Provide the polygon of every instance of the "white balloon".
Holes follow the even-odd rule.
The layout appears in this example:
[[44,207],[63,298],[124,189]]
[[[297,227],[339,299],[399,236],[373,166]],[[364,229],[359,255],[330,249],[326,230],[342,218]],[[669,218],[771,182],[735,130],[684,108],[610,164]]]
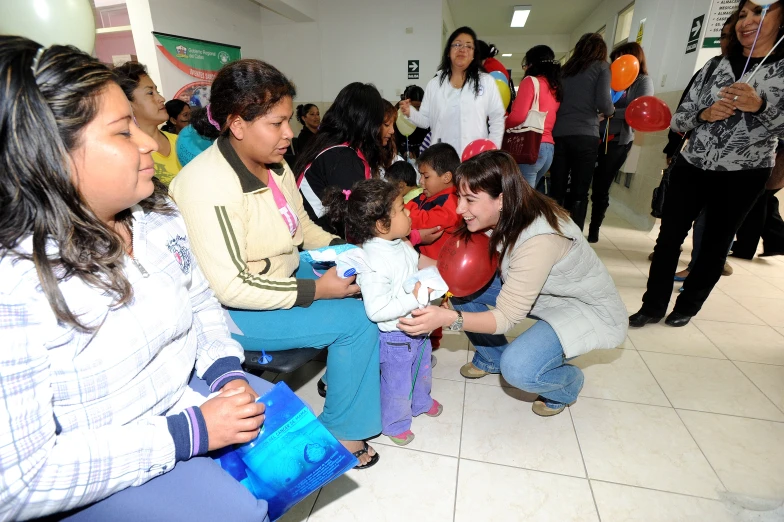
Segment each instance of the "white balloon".
[[90,0],[12,0],[3,2],[3,12],[0,18],[0,34],[25,36],[47,47],[54,44],[73,45],[88,53],[93,53],[95,41],[95,20]]
[[405,116],[402,112],[402,110],[398,110],[398,116],[396,121],[396,125],[399,131],[404,137],[408,137],[415,131],[417,127],[411,122]]

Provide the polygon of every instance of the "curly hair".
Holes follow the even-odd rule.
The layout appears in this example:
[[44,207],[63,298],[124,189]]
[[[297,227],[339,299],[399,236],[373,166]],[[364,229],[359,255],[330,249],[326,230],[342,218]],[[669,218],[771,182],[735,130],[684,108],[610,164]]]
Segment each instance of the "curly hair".
[[[83,145],[83,130],[98,114],[101,95],[109,85],[118,83],[117,76],[96,59],[71,46],[54,45],[45,49],[39,44],[26,38],[14,36],[0,36],[0,75],[4,80],[0,89],[0,190],[0,258],[7,255],[34,262],[43,293],[58,321],[82,331],[92,331],[69,308],[59,287],[59,283],[73,277],[113,297],[115,307],[128,303],[133,297],[132,288],[124,273],[125,248],[121,237],[98,218],[82,197],[74,183],[69,154]],[[153,194],[138,204],[147,211],[168,214],[174,212],[163,185],[157,182]],[[115,219],[130,229],[132,222],[131,210],[125,209]],[[32,237],[32,254],[19,244]],[[51,242],[56,245],[57,251],[46,251]]]
[[119,84],[125,94],[127,99],[132,102],[134,101],[133,93],[141,81],[143,76],[149,76],[146,66],[140,63],[134,61],[130,61],[115,67],[114,66],[113,71],[116,76],[116,80]]
[[343,191],[338,187],[334,186],[327,189],[322,198],[322,203],[325,209],[325,214],[335,231],[345,226],[345,235],[352,243],[360,245],[377,236],[377,223],[383,228],[389,228],[391,224],[391,216],[396,198],[400,195],[402,189],[399,185],[379,178],[372,178],[356,182],[350,191]]
[[[256,59],[242,59],[230,63],[222,67],[212,83],[210,99],[210,114],[203,110],[192,113],[191,123],[201,136],[212,140],[229,133],[229,116],[239,116],[244,120],[250,122],[268,113],[285,97],[295,98],[297,88],[277,69],[271,65]],[[215,127],[209,120],[210,115],[221,129]]]

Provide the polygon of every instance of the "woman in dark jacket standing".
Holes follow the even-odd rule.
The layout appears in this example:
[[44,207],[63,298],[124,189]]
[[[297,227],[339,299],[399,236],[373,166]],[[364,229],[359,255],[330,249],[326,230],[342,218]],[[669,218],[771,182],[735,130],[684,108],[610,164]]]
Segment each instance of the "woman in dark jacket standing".
[[625,120],[625,111],[629,104],[637,98],[643,96],[650,96],[654,94],[654,88],[652,80],[648,75],[644,51],[638,43],[630,42],[620,46],[611,53],[611,62],[624,55],[634,56],[640,64],[640,69],[638,77],[615,104],[615,113],[609,120],[609,128],[601,125],[601,141],[598,152],[598,164],[594,172],[591,192],[592,210],[588,239],[591,244],[599,241],[599,230],[609,204],[609,193],[612,181],[625,162],[634,140],[634,131]]
[[[582,36],[576,44],[573,56],[568,60],[563,69],[563,100],[558,111],[553,134],[555,146],[553,163],[550,170],[552,183],[551,196],[571,213],[572,219],[583,230],[587,207],[587,199],[598,151],[597,144],[600,137],[600,114],[609,117],[614,111],[610,90],[611,75],[607,57],[607,47],[601,34],[589,33]],[[567,198],[567,185],[570,190]]]
[[[727,56],[722,59],[709,78],[705,79],[707,66],[700,72],[686,98],[673,116],[671,127],[678,132],[693,132],[686,147],[677,158],[671,174],[668,195],[665,200],[661,227],[650,270],[647,288],[640,311],[630,316],[630,326],[639,327],[659,321],[665,314],[671,294],[671,283],[678,263],[679,249],[695,219],[704,207],[705,230],[700,252],[666,323],[671,326],[684,326],[697,314],[721,275],[728,249],[739,227],[756,200],[763,192],[774,162],[779,136],[784,135],[784,98],[781,86],[784,81],[784,49],[778,47],[761,67],[760,62],[784,33],[784,11],[780,3],[773,4],[761,24],[761,6],[751,2],[742,2]],[[749,82],[750,72],[760,68]],[[751,53],[758,27],[759,36]]]
[[319,128],[321,122],[319,109],[314,103],[300,104],[296,109],[296,118],[303,126],[297,138],[297,147],[296,154],[300,154],[306,147],[309,142],[315,135]]

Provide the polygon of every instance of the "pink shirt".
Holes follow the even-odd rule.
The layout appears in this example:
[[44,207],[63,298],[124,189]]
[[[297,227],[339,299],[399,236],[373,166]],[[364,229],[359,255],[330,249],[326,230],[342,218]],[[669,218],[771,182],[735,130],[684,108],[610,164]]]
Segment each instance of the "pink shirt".
[[[532,105],[534,97],[534,90],[533,81],[528,78],[524,78],[519,87],[516,99],[513,104],[512,109],[506,120],[505,128],[512,128],[517,126],[524,122]],[[555,98],[545,77],[537,76],[540,85],[539,106],[539,110],[547,113],[542,141],[544,143],[554,144],[552,132],[556,120],[556,116],[560,103]]]
[[298,217],[289,204],[275,182],[274,175],[270,169],[268,176],[268,186],[270,189],[277,207],[292,236],[296,233],[299,223]]

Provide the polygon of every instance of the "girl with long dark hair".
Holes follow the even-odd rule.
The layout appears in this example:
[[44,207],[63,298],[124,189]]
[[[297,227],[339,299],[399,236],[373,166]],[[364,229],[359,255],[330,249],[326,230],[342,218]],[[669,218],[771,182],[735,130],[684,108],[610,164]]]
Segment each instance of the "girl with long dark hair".
[[[410,335],[419,335],[441,327],[465,331],[476,349],[473,361],[460,368],[463,377],[475,379],[499,372],[512,386],[540,395],[533,405],[533,412],[542,416],[556,415],[577,399],[584,379],[581,369],[566,363],[569,359],[598,348],[615,348],[625,340],[627,327],[626,310],[609,273],[563,208],[535,190],[522,178],[513,158],[505,152],[489,150],[461,164],[456,174],[459,198],[458,212],[464,220],[464,227],[456,232],[470,241],[471,234],[491,232],[488,257],[500,253],[500,274],[474,295],[451,299],[455,310],[432,306],[413,312],[413,319],[400,318],[400,329]],[[511,342],[503,335],[529,315],[539,321]]]
[[609,193],[612,182],[625,162],[634,140],[634,130],[626,123],[625,112],[630,103],[642,96],[652,96],[654,92],[653,82],[648,73],[644,51],[638,42],[628,42],[615,49],[611,55],[611,62],[625,55],[635,56],[640,65],[639,75],[632,85],[624,91],[621,97],[615,104],[615,113],[609,120],[609,128],[604,122],[601,126],[601,142],[598,149],[597,165],[593,175],[591,195],[592,209],[588,238],[589,243],[596,243],[599,239],[599,231],[609,204]]
[[407,99],[400,102],[400,109],[418,128],[431,128],[431,143],[446,142],[453,146],[460,154],[469,143],[477,139],[490,139],[500,148],[503,136],[505,112],[498,89],[493,78],[482,70],[476,48],[476,33],[469,27],[460,27],[452,33],[446,43],[437,75],[428,82],[422,104],[417,111]]
[[[378,336],[376,326],[367,319],[361,301],[343,298],[359,293],[353,278],[340,279],[333,267],[317,279],[309,263],[300,263],[299,251],[318,248],[343,241],[314,224],[304,209],[294,174],[283,159],[294,133],[288,123],[294,112],[292,100],[296,93],[293,84],[276,68],[259,60],[245,59],[226,64],[218,73],[212,85],[210,104],[205,108],[218,138],[211,147],[194,158],[173,182],[170,191],[182,211],[192,237],[191,247],[233,324],[233,336],[248,352],[277,351],[298,348],[328,348],[329,391],[320,421],[360,460],[361,468],[373,465],[379,458],[364,440],[381,432]],[[380,124],[374,126],[372,138],[377,141]],[[320,129],[314,141],[323,137]]]
[[[547,113],[545,120],[545,125],[537,161],[530,165],[520,164],[519,168],[526,181],[535,189],[550,167],[553,159],[554,143],[552,131],[556,121],[556,116],[560,103],[563,98],[563,88],[561,80],[561,67],[550,47],[543,45],[537,45],[528,50],[523,61],[522,66],[526,74],[520,85],[517,96],[505,124],[506,128],[513,128],[523,123],[532,107],[536,91],[539,91],[539,110]],[[537,82],[538,86],[533,83]]]
[[162,131],[178,135],[181,130],[190,124],[191,109],[187,103],[178,99],[174,99],[165,103],[165,108],[169,117],[165,124],[161,128]]
[[606,118],[611,116],[614,112],[610,89],[611,74],[607,58],[607,47],[601,34],[588,33],[582,36],[577,43],[572,56],[563,67],[563,97],[552,133],[555,141],[553,162],[551,168],[551,196],[568,210],[579,228],[583,230],[588,202],[588,195],[598,151],[597,146],[600,136],[600,115]]
[[[329,222],[323,218],[324,212],[320,199],[327,187],[336,186],[349,191],[356,181],[378,176],[382,160],[380,130],[384,122],[385,107],[380,93],[373,85],[353,82],[342,89],[322,120],[317,134],[298,155],[294,169],[297,174],[306,209],[311,219],[324,228],[330,230]],[[342,235],[343,231],[332,231]]]
[[0,124],[4,137],[0,144],[0,327],[4,345],[0,357],[0,397],[5,421],[0,440],[3,451],[0,481],[3,485],[0,520],[50,519],[131,521],[160,519],[162,514],[197,513],[201,516],[231,520],[265,520],[268,508],[222,470],[206,452],[254,440],[264,419],[264,407],[254,400],[272,385],[242,371],[243,350],[230,336],[221,309],[194,256],[185,223],[162,185],[153,180],[156,141],[137,126],[129,103],[111,70],[77,48],[57,45],[45,48],[26,38],[0,35]]

